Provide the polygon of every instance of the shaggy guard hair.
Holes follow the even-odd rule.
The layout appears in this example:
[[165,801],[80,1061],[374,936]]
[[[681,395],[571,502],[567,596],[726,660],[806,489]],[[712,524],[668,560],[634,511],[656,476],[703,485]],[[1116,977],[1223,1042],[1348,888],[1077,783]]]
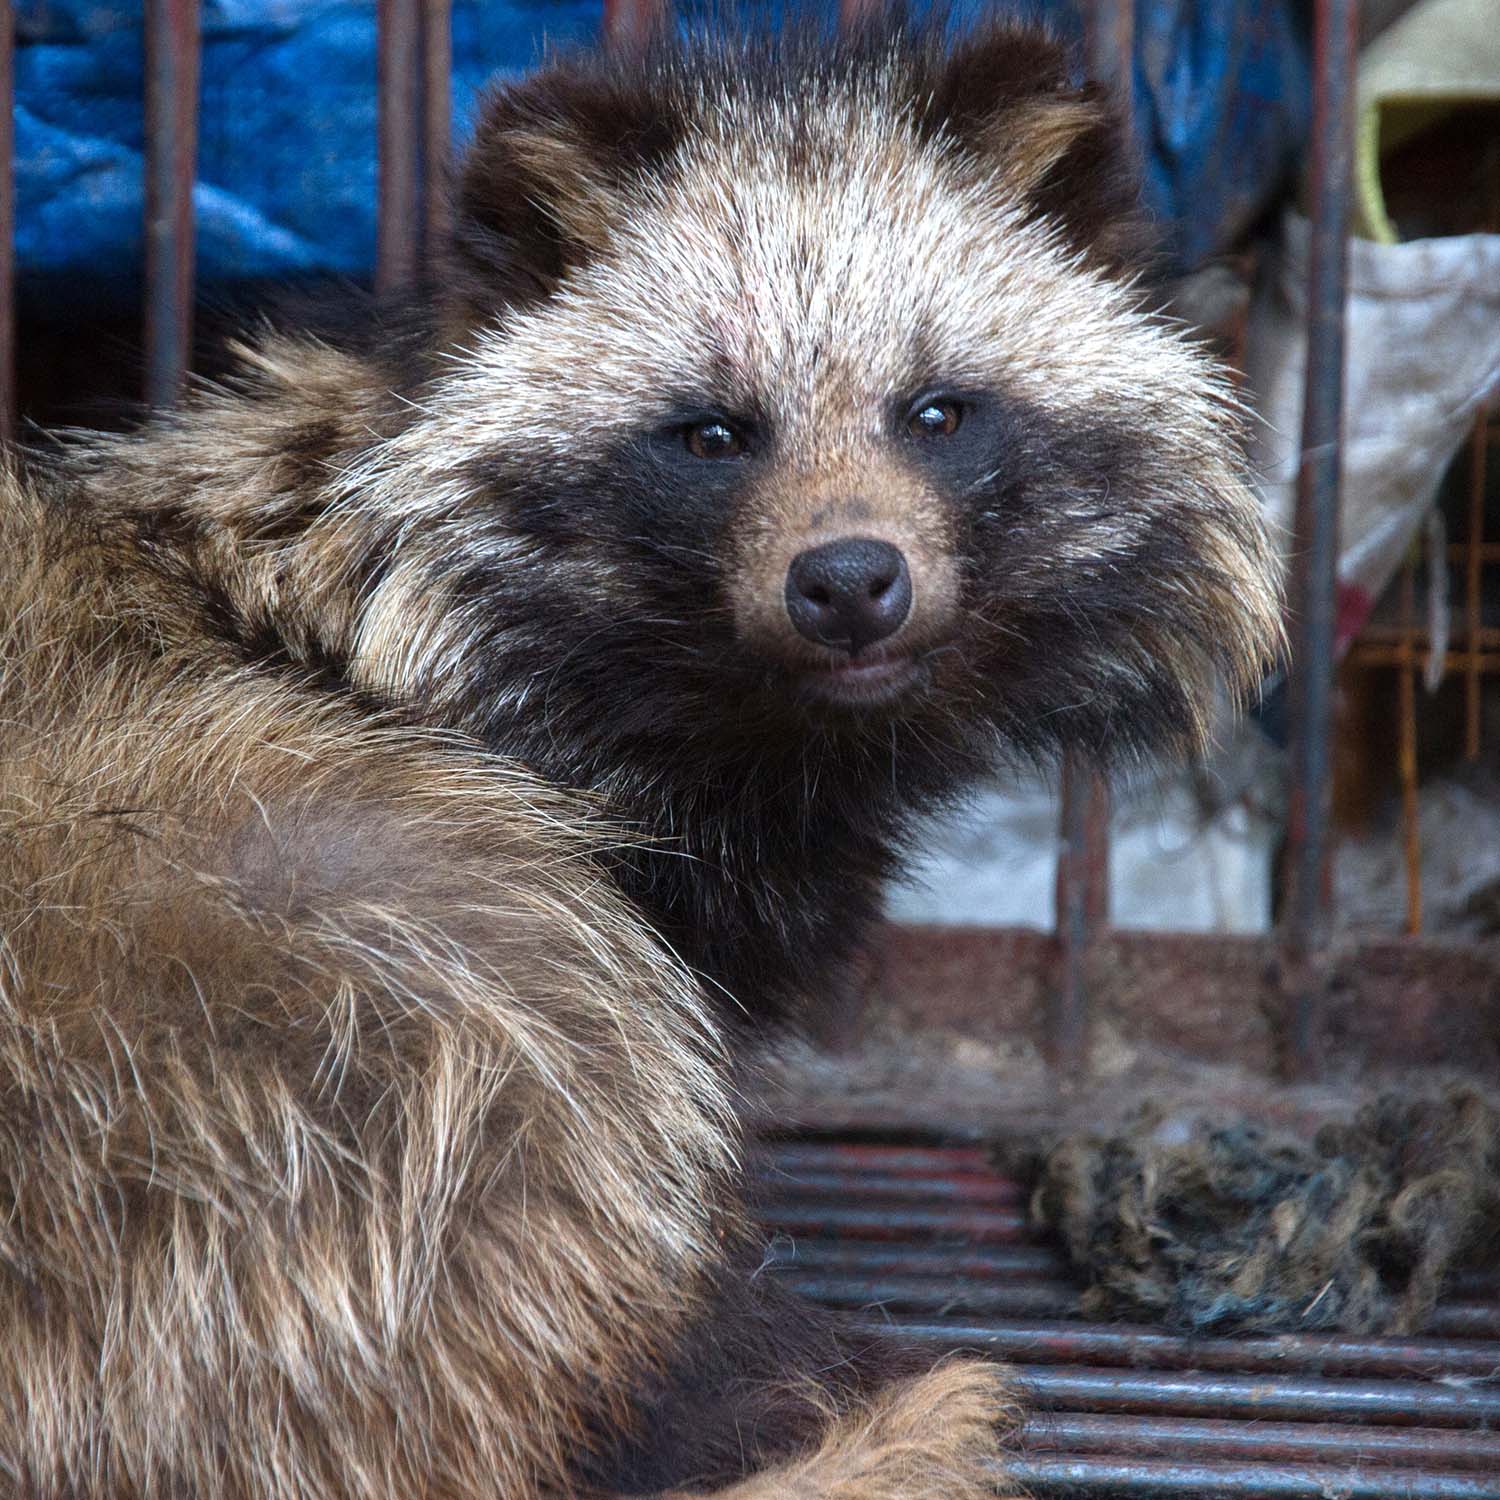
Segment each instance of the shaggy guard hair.
[[[1219,376],[1132,293],[1130,191],[1106,109],[1044,37],[995,25],[952,47],[897,20],[841,42],[697,42],[563,60],[489,102],[458,188],[454,246],[429,296],[351,341],[270,335],[244,350],[244,374],[126,440],[79,436],[3,488],[0,879],[0,1472],[23,1493],[54,1496],[534,1497],[733,1487],[731,1495],[926,1500],[991,1492],[1006,1402],[995,1370],[962,1362],[940,1368],[791,1302],[766,1283],[737,1195],[725,1037],[835,983],[914,819],[1005,756],[1194,746],[1217,678],[1248,683],[1276,638],[1276,576],[1238,465],[1232,409]],[[820,643],[792,628],[788,567],[809,549],[854,535],[901,551],[911,611],[873,652]]]

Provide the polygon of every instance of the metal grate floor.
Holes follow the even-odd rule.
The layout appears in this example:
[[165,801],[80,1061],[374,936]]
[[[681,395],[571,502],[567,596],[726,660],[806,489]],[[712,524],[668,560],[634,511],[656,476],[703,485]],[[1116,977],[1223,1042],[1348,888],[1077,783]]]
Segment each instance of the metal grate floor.
[[772,1232],[777,1271],[816,1301],[862,1310],[939,1350],[974,1350],[1011,1364],[1033,1407],[1014,1472],[1038,1500],[1054,1497],[1177,1497],[1200,1500],[1500,1500],[1500,1278],[1466,1278],[1420,1338],[1306,1335],[1190,1339],[1150,1327],[1083,1321],[1061,1257],[1029,1229],[1021,1187],[999,1175],[976,1146],[870,1145],[823,1136],[769,1143],[760,1209]]

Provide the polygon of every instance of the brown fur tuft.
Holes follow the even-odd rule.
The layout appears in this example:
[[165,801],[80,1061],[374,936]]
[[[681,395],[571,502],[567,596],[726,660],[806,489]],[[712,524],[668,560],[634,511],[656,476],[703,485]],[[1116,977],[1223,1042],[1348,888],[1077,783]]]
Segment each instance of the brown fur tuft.
[[[831,1412],[828,1432],[815,1451],[716,1493],[723,1500],[1007,1500],[1019,1500],[1021,1492],[1005,1485],[1002,1455],[1003,1427],[1016,1425],[1018,1411],[1001,1371],[992,1366],[956,1360],[927,1374],[886,1388],[852,1412]],[[667,1500],[698,1500],[681,1494]]]

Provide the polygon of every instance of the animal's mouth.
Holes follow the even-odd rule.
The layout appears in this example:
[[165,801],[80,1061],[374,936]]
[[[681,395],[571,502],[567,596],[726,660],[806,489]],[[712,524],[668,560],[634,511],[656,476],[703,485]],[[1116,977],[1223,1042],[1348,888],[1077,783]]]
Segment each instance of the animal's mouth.
[[922,659],[909,653],[894,652],[829,660],[827,664],[803,669],[799,675],[799,687],[805,696],[817,702],[848,708],[876,707],[894,703],[916,688],[927,677],[927,668]]

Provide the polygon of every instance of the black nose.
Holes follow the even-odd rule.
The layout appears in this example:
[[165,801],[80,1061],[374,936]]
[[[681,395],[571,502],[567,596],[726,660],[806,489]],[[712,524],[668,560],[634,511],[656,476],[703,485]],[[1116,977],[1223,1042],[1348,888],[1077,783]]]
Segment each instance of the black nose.
[[852,538],[833,541],[800,553],[789,566],[785,594],[786,608],[793,625],[806,639],[853,653],[896,632],[909,614],[913,591],[904,554],[892,544],[872,539]]

